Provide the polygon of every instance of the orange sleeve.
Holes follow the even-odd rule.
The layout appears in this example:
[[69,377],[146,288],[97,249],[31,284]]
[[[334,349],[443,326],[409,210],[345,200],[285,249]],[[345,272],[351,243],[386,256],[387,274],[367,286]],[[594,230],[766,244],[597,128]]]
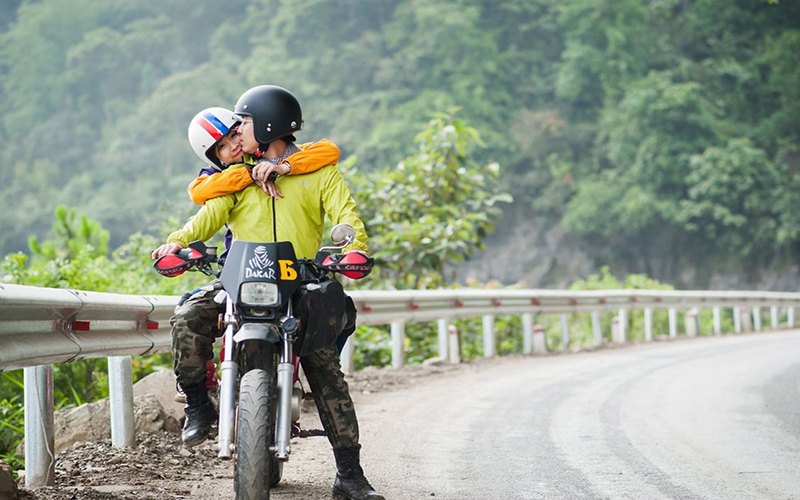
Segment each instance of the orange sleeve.
[[335,144],[326,139],[322,139],[316,142],[297,145],[302,150],[287,157],[285,161],[289,163],[291,167],[291,172],[287,175],[300,175],[316,171],[328,165],[337,165],[339,158],[339,149]]
[[221,172],[210,175],[198,177],[191,182],[187,189],[190,197],[195,204],[201,205],[210,199],[229,194],[242,190],[253,182],[253,180],[247,168],[229,168]]

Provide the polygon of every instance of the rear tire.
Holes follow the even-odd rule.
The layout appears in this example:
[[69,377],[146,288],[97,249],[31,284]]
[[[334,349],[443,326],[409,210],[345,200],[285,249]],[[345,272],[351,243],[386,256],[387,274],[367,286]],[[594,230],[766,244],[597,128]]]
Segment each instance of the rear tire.
[[[275,373],[271,370],[253,369],[243,375],[240,382],[236,440],[236,453],[234,477],[236,500],[269,500],[270,494],[269,490],[280,480],[280,468],[273,454],[269,449],[274,443],[275,415],[274,401],[275,393]],[[278,475],[275,480],[276,470]]]

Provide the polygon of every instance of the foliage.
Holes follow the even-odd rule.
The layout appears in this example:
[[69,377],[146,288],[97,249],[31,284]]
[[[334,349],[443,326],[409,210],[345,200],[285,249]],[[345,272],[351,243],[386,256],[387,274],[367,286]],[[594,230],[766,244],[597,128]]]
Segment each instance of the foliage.
[[29,237],[29,246],[34,257],[46,261],[58,259],[73,259],[81,252],[86,250],[91,258],[107,254],[108,232],[102,229],[99,222],[91,221],[83,214],[79,219],[75,210],[60,205],[55,209],[56,220],[52,229],[56,239],[39,244],[37,236]]
[[715,254],[724,254],[735,249],[736,253],[749,257],[756,252],[776,245],[779,227],[779,211],[775,208],[783,193],[781,175],[768,158],[765,151],[753,147],[749,140],[732,140],[724,147],[709,147],[703,154],[693,156],[690,162],[692,169],[686,178],[689,186],[686,199],[682,200],[677,216],[686,230],[698,233],[716,246]]
[[[794,61],[800,47],[800,3],[736,0],[721,5],[718,1],[554,0],[461,0],[299,1],[241,0],[217,4],[77,0],[67,5],[57,0],[35,2],[8,1],[0,25],[0,174],[0,208],[10,222],[0,232],[0,253],[26,250],[26,237],[47,233],[51,213],[59,203],[76,207],[109,229],[112,249],[150,226],[151,214],[171,210],[184,200],[182,190],[199,168],[185,141],[186,124],[197,110],[212,105],[231,106],[245,88],[271,82],[292,89],[304,104],[305,126],[301,141],[329,137],[360,163],[352,175],[374,173],[407,157],[423,122],[436,110],[456,108],[488,145],[470,155],[477,166],[500,162],[508,175],[496,187],[514,195],[514,212],[502,224],[525,224],[533,232],[558,224],[580,237],[591,258],[629,271],[676,277],[664,269],[697,268],[699,280],[720,270],[796,264],[798,185],[798,113],[800,74]],[[740,196],[742,187],[725,184],[712,193],[690,187],[704,164],[707,183],[713,182],[711,156],[735,152],[744,143],[751,153],[739,169],[782,180],[757,214],[738,204],[720,205],[719,199]],[[752,216],[771,225],[737,223]]]
[[23,381],[20,371],[0,373],[0,460],[10,464],[13,470],[23,468],[24,464],[16,454],[16,448],[24,431]]
[[359,178],[352,163],[346,171],[354,181],[353,192],[364,218],[376,263],[373,281],[379,280],[399,288],[417,289],[440,286],[449,281],[445,275],[446,267],[462,262],[476,251],[482,249],[484,240],[494,227],[494,222],[501,213],[499,202],[511,202],[511,197],[498,189],[500,168],[497,164],[479,165],[472,161],[468,150],[474,145],[482,145],[477,131],[450,115],[439,115],[430,122],[428,128],[418,135],[419,151],[392,169]]

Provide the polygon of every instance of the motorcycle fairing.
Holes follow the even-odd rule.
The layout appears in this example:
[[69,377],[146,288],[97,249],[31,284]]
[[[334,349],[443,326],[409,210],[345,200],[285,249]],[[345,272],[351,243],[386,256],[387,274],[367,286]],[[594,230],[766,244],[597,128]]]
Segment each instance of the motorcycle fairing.
[[279,242],[265,243],[236,240],[231,247],[220,277],[223,286],[233,301],[239,303],[239,288],[242,283],[251,282],[277,283],[278,287],[280,304],[284,304],[300,284],[296,255],[291,242]]

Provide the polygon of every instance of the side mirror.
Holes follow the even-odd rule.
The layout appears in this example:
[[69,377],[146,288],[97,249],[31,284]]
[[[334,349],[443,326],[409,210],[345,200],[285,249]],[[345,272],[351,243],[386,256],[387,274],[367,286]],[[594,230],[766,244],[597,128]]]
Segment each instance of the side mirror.
[[345,223],[340,223],[333,227],[331,231],[331,239],[334,246],[341,247],[345,247],[354,241],[356,233],[354,228],[350,225]]

